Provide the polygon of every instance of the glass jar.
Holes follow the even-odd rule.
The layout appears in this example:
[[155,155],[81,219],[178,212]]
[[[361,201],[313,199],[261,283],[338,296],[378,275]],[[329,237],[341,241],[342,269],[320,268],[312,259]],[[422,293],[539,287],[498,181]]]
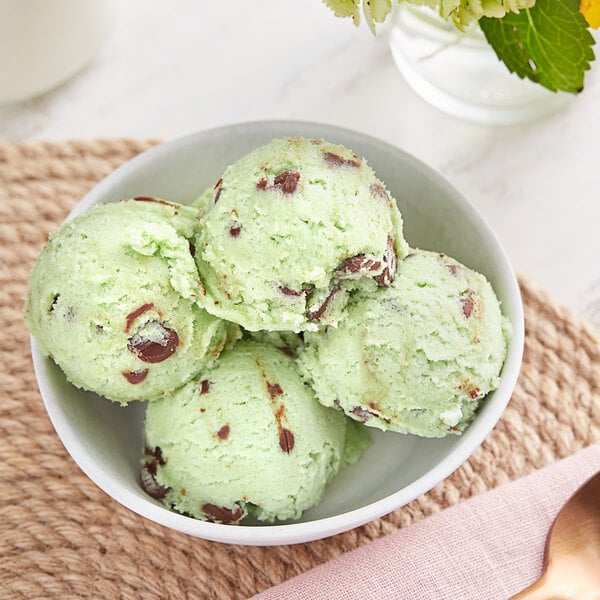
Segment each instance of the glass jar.
[[541,117],[562,107],[572,97],[565,93],[554,93],[528,80],[523,80],[513,73],[499,60],[476,23],[463,33],[445,21],[429,8],[400,3],[394,7],[389,40],[390,48],[397,66],[407,82],[423,99],[444,112],[469,121],[492,124],[507,124],[521,122]]

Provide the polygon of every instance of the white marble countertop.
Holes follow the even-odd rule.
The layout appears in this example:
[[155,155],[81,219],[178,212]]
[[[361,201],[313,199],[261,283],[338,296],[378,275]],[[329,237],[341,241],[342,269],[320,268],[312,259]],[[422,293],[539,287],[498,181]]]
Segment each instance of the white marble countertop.
[[586,89],[557,114],[524,125],[495,127],[468,123],[443,114],[420,99],[401,78],[389,51],[386,36],[389,25],[383,26],[375,39],[363,24],[358,30],[348,21],[335,18],[319,0],[261,0],[205,3],[192,0],[121,0],[110,38],[90,65],[71,80],[37,99],[0,108],[0,141],[124,136],[170,138],[232,122],[269,119],[307,120],[333,124],[369,133],[411,153],[441,173],[470,200],[495,231],[517,271],[527,275],[600,330],[600,114],[600,65],[594,65],[586,80]]

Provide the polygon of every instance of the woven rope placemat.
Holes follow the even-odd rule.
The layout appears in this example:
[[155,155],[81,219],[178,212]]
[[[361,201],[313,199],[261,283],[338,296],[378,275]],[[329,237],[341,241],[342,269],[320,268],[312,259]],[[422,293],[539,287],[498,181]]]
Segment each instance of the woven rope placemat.
[[129,158],[151,146],[152,142],[112,140],[100,141],[0,145],[0,346],[2,370],[0,381],[0,597],[14,599],[91,597],[144,599],[185,598],[243,599],[356,547],[430,515],[471,496],[521,476],[600,440],[600,341],[568,311],[528,281],[521,279],[526,319],[525,359],[517,389],[499,424],[465,465],[427,494],[391,514],[355,530],[324,540],[299,545],[261,548],[223,545],[179,534],[141,518],[109,498],[84,476],[65,451],[46,416],[35,381],[22,311],[28,273],[50,231],[60,224],[70,209],[101,178]]

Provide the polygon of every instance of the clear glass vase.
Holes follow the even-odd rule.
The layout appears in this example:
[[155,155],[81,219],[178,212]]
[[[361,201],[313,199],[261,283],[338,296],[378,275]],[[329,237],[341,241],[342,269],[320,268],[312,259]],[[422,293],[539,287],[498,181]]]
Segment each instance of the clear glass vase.
[[397,66],[407,82],[423,99],[444,112],[469,121],[492,124],[511,124],[539,118],[565,105],[571,97],[564,93],[555,93],[509,72],[505,65],[500,62],[476,23],[468,31],[461,33],[430,9],[401,3],[394,8],[389,40],[390,48]]

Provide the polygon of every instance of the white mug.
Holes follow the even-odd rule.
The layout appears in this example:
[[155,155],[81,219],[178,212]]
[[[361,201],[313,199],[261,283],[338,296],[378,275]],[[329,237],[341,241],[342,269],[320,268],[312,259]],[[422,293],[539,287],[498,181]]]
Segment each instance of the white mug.
[[93,57],[107,37],[115,11],[115,0],[0,0],[0,104],[22,101],[45,92],[66,80],[78,71]]

